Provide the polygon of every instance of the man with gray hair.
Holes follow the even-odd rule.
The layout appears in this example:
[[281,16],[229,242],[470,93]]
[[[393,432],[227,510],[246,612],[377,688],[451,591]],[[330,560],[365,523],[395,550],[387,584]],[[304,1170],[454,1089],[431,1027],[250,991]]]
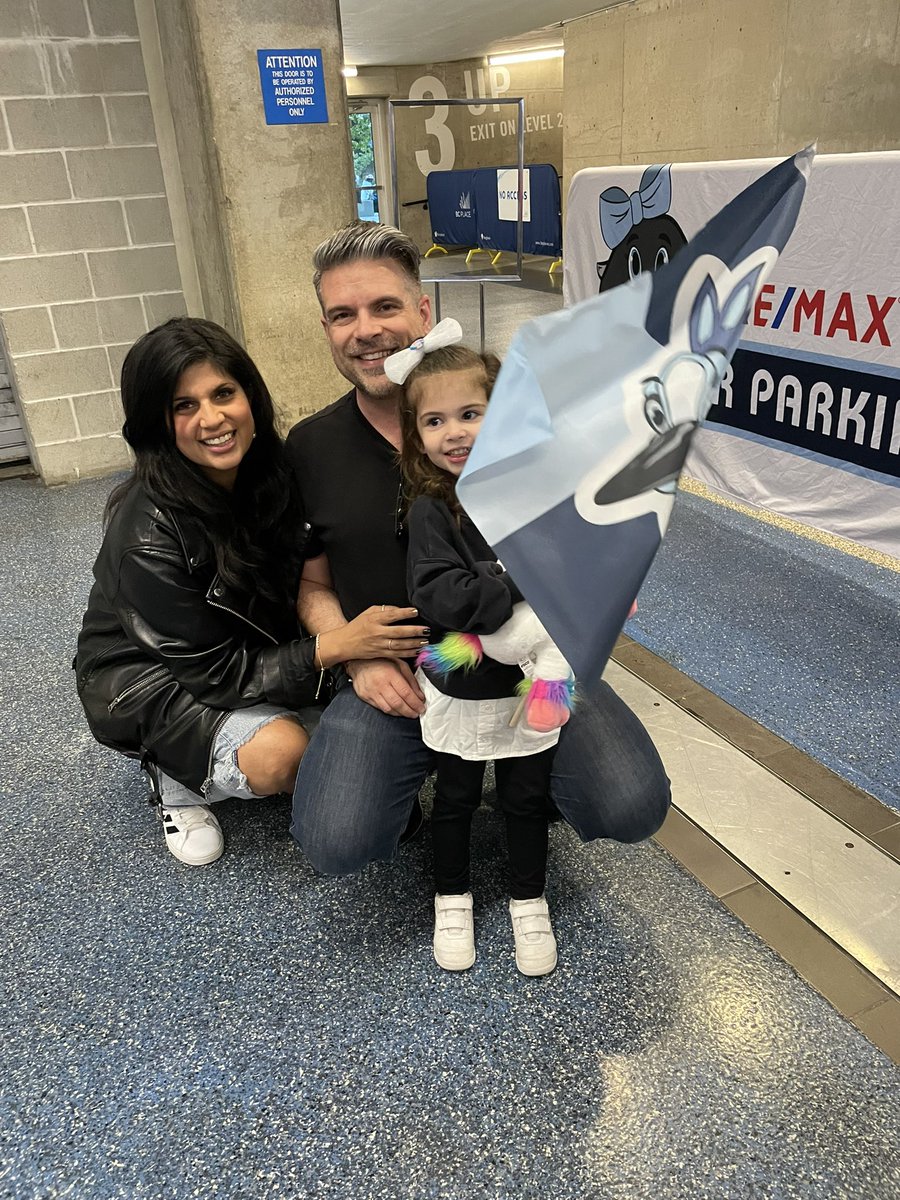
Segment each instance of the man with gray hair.
[[[404,233],[390,226],[353,222],[322,243],[314,253],[314,282],[322,310],[322,323],[336,367],[352,386],[339,400],[293,427],[286,444],[308,521],[323,552],[305,563],[298,604],[303,623],[312,634],[337,627],[373,604],[408,606],[402,484],[399,465],[401,390],[384,374],[384,359],[421,337],[431,326],[431,305],[420,284],[418,248]],[[345,874],[394,855],[403,833],[420,820],[417,795],[431,765],[431,753],[422,743],[418,722],[425,700],[404,654],[391,658],[348,662],[337,675],[336,691],[302,760],[295,787],[292,832],[314,867],[328,874]],[[660,760],[643,726],[608,686],[596,703],[583,699],[560,735],[551,782],[551,796],[561,813],[585,841],[603,836],[629,842],[646,838],[661,825],[669,805],[669,786]]]

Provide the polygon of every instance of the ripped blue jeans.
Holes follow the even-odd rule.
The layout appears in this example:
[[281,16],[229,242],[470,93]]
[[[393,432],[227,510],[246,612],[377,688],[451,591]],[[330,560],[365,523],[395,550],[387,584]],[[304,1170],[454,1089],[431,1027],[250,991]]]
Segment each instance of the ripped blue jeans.
[[314,708],[295,711],[271,704],[262,704],[231,712],[218,730],[213,750],[210,784],[204,795],[200,795],[161,771],[157,774],[163,805],[176,807],[217,803],[228,798],[263,799],[250,789],[247,779],[238,764],[238,751],[265,726],[278,718],[289,717],[295,720],[311,733],[322,710]]

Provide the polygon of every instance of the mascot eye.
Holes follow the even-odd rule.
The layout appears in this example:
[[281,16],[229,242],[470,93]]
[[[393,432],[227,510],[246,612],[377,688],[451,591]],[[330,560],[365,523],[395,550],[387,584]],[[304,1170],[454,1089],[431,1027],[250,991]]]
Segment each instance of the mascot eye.
[[657,252],[655,260],[655,269],[659,269],[664,266],[669,262],[669,257],[667,249],[664,247],[660,247]]
[[658,397],[654,395],[646,396],[644,407],[645,418],[656,433],[662,434],[672,427],[664,408]]
[[628,267],[629,277],[632,279],[636,278],[643,270],[641,257],[637,246],[632,246],[629,252],[628,259]]

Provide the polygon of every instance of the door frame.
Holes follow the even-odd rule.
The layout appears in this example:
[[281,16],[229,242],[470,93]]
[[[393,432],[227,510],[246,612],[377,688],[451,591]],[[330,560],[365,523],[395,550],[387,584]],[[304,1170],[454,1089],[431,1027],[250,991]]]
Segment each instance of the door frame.
[[390,223],[393,210],[393,193],[387,131],[386,100],[373,97],[348,97],[348,111],[352,114],[368,112],[371,118],[375,164],[376,184],[376,191],[378,198],[378,223]]

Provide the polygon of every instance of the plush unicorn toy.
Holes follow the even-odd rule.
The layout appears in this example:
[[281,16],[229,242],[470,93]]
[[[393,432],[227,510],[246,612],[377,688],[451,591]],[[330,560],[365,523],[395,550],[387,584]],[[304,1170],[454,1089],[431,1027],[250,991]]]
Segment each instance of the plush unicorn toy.
[[468,670],[479,663],[484,653],[498,662],[510,665],[532,663],[533,671],[517,687],[523,699],[525,720],[532,729],[545,733],[561,727],[568,719],[574,703],[574,677],[570,667],[529,605],[521,601],[514,606],[511,618],[493,634],[448,633],[438,644],[425,647],[418,657],[416,663],[436,672],[445,673],[460,669]]

